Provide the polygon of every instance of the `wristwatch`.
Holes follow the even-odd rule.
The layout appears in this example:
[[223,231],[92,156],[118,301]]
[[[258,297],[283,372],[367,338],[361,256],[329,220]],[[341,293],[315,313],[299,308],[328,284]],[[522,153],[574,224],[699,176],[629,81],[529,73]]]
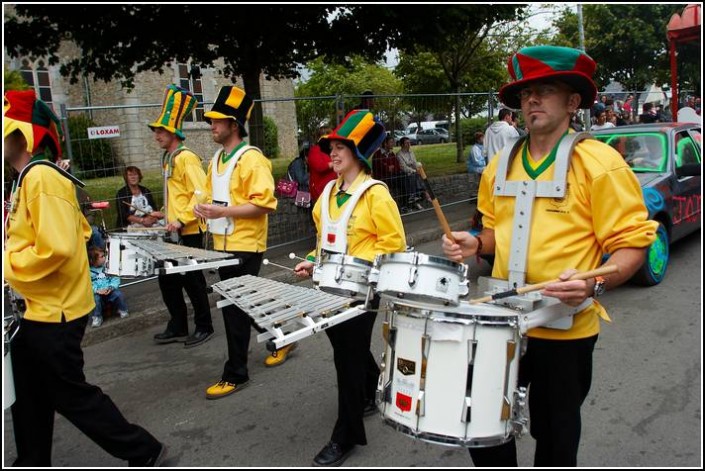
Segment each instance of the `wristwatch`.
[[593,297],[596,298],[600,296],[605,293],[606,289],[606,282],[605,278],[601,276],[597,276],[596,278],[595,276],[595,282],[593,290]]

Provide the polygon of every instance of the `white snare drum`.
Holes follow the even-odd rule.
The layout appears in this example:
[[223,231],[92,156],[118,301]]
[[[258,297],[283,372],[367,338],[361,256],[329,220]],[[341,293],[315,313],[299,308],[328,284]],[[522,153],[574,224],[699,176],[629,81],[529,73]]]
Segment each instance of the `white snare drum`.
[[437,304],[445,304],[458,305],[460,296],[466,296],[468,292],[467,271],[467,265],[454,262],[445,258],[423,254],[418,252],[407,252],[381,255],[375,259],[375,268],[378,272],[375,290],[378,294],[382,294],[394,298],[400,302],[407,300]]
[[115,233],[109,235],[107,243],[107,250],[106,273],[112,275],[142,277],[150,276],[154,274],[154,263],[153,259],[146,257],[135,248],[130,242],[136,240],[155,239],[154,235],[148,234],[126,233]]
[[315,266],[312,278],[321,290],[329,293],[361,300],[365,300],[370,289],[368,278],[373,264],[366,260],[342,254],[322,254],[320,264]]
[[516,311],[487,304],[477,305],[463,304],[452,308],[438,308],[420,305],[416,307],[397,305],[389,313],[384,328],[387,341],[377,393],[377,401],[385,423],[410,436],[433,443],[463,447],[482,447],[499,445],[522,433],[526,422],[524,408],[526,390],[517,388],[518,371],[521,346]]

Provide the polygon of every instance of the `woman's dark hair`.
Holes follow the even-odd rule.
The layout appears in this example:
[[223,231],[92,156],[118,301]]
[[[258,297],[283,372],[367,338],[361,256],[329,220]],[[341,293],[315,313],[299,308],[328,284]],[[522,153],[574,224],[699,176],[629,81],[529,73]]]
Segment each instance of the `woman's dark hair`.
[[124,171],[123,174],[123,178],[126,184],[128,184],[127,176],[128,172],[130,172],[137,173],[139,178],[137,182],[141,182],[143,178],[142,172],[141,171],[138,167],[134,166],[127,166]]

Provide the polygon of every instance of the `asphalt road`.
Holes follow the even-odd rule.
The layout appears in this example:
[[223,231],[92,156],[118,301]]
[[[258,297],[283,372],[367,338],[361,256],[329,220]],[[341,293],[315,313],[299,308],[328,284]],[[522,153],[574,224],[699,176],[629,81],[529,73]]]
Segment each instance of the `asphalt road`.
[[[236,394],[216,401],[205,400],[205,388],[219,379],[226,353],[221,314],[213,309],[216,334],[210,342],[188,351],[178,344],[154,345],[151,337],[164,326],[147,326],[143,330],[85,347],[86,378],[109,394],[128,419],[140,424],[169,446],[167,466],[190,467],[305,467],[328,440],[336,417],[336,388],[331,346],[322,332],[303,340],[289,361],[280,367],[268,369],[262,363],[268,352],[252,338],[250,362],[251,386]],[[604,326],[595,350],[593,385],[583,409],[583,437],[577,464],[586,467],[702,467],[702,254],[701,233],[697,233],[674,245],[668,275],[660,285],[649,289],[628,285],[607,293],[602,299],[614,322]],[[369,446],[359,448],[343,465],[366,467],[471,467],[467,450],[413,440],[384,424],[378,416],[365,419]],[[76,467],[117,467],[126,463],[107,454],[63,418],[57,415],[54,433],[53,466]],[[16,456],[11,418],[7,410],[4,419],[4,465],[10,465]],[[520,466],[532,466],[534,442],[528,434],[518,441]],[[471,263],[470,279],[489,274],[488,266]],[[417,250],[429,254],[440,253],[439,241],[418,245]],[[374,331],[373,352],[379,355],[382,350],[381,328]],[[476,283],[471,284],[471,295],[476,294]]]

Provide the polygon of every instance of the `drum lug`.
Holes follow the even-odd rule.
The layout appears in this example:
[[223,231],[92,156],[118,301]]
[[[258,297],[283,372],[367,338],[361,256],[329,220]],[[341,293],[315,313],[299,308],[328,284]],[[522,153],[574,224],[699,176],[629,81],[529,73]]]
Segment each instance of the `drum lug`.
[[512,423],[514,435],[518,438],[524,435],[528,430],[528,419],[526,413],[526,401],[527,391],[526,387],[520,387],[514,391],[514,405],[511,423]]
[[409,286],[413,287],[416,283],[418,278],[418,268],[415,264],[410,267],[409,276],[407,282]]
[[425,416],[425,391],[420,391],[418,396],[417,403],[416,412],[418,417],[422,417]]
[[467,396],[464,399],[463,406],[463,410],[461,416],[461,421],[462,423],[466,423],[471,422],[471,405],[472,401],[471,397]]
[[511,413],[511,404],[508,397],[510,366],[516,354],[516,341],[512,340],[507,341],[506,350],[506,356],[505,376],[503,400],[501,415],[501,420],[509,420]]

